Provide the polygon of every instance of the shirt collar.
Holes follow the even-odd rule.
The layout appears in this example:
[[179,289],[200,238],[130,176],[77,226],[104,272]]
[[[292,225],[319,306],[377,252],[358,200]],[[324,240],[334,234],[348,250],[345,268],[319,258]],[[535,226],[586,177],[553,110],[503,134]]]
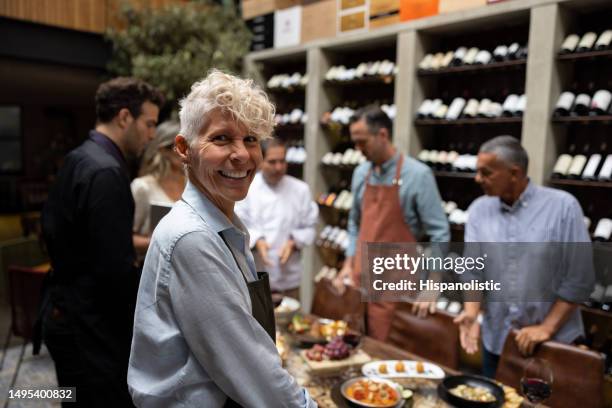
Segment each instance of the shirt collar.
[[90,130],[89,135],[90,139],[95,143],[101,147],[109,154],[116,159],[123,169],[128,170],[128,164],[123,154],[115,142],[106,135],[96,130]]
[[[380,168],[381,170],[380,174],[384,174],[391,169],[395,168],[395,164],[397,163],[399,156],[400,152],[398,152],[395,154],[389,159],[385,162],[381,164]],[[375,169],[375,166],[372,162],[372,165]]]
[[504,212],[513,212],[517,210],[522,207],[527,207],[529,202],[533,196],[535,189],[535,187],[532,182],[528,179],[528,183],[526,188],[515,202],[511,206],[503,202],[503,199],[499,198],[500,205],[500,209]]
[[226,230],[235,229],[243,233],[246,229],[235,214],[232,221],[198,189],[195,185],[188,181],[182,195],[182,199],[195,210],[198,214],[215,232],[219,233]]

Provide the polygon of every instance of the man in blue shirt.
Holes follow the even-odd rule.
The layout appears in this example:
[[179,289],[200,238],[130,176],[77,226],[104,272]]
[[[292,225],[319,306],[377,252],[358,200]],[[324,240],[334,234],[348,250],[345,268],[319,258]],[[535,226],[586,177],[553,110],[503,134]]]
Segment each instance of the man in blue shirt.
[[[351,278],[353,285],[360,285],[361,244],[367,242],[413,242],[422,241],[427,235],[431,242],[448,242],[450,238],[449,226],[441,205],[441,200],[434,177],[429,167],[414,159],[398,152],[391,139],[392,123],[389,117],[378,107],[370,106],[357,111],[351,119],[350,124],[351,139],[368,160],[356,168],[353,174],[351,189],[355,198],[349,215],[348,230],[350,239],[343,268],[335,282],[339,289],[346,278]],[[388,302],[368,303],[368,333],[377,339],[385,340],[389,332],[394,305]],[[422,315],[433,303],[421,302]]]
[[[468,250],[481,245],[489,249],[484,275],[485,280],[491,278],[505,282],[503,292],[493,301],[493,294],[485,294],[486,307],[482,319],[483,373],[493,378],[505,340],[512,329],[518,330],[515,338],[519,350],[525,355],[532,354],[536,345],[550,339],[570,344],[584,333],[577,303],[590,295],[594,280],[589,247],[590,239],[583,220],[583,213],[577,200],[567,192],[534,185],[527,176],[528,156],[518,140],[510,136],[499,136],[483,144],[478,155],[476,182],[481,185],[486,195],[475,200],[469,208],[469,217],[466,227],[465,240]],[[469,353],[477,352],[481,325],[476,321],[482,307],[480,302],[465,302],[465,309],[454,321],[459,324],[461,345]],[[546,296],[543,291],[539,300],[535,290],[553,291],[552,296]],[[513,243],[504,246],[491,243]],[[538,289],[533,287],[543,283]]]

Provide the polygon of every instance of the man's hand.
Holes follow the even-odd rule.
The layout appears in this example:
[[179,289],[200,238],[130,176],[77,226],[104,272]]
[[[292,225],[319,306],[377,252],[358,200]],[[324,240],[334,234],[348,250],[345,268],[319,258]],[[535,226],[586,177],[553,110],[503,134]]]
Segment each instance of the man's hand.
[[534,325],[525,327],[519,330],[515,336],[515,340],[520,351],[523,356],[528,356],[532,355],[537,345],[541,343],[549,340],[552,336],[550,329],[543,325]]
[[460,342],[462,347],[468,354],[472,354],[478,351],[478,345],[480,333],[480,325],[477,321],[476,317],[463,311],[454,319],[454,323],[459,324],[460,334]]
[[256,241],[255,247],[261,258],[264,264],[268,266],[272,265],[272,263],[268,257],[268,253],[269,247],[268,243],[266,242],[264,238],[261,238]]
[[350,260],[346,259],[344,263],[342,268],[336,277],[333,281],[333,285],[340,294],[344,293],[345,289],[346,282],[352,282],[352,278],[353,268]]
[[295,243],[292,239],[288,239],[283,246],[280,252],[280,261],[281,265],[286,263],[293,252],[295,248]]
[[412,306],[412,310],[411,310],[413,314],[420,318],[425,318],[429,314],[435,314],[436,310],[436,302],[432,301],[415,301]]

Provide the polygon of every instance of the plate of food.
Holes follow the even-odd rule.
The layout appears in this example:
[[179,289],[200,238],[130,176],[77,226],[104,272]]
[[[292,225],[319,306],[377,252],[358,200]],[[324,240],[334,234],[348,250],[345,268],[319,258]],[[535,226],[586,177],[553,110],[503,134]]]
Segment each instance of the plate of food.
[[347,323],[341,320],[321,319],[317,319],[310,317],[306,317],[296,314],[293,317],[291,322],[288,327],[289,331],[292,335],[293,339],[302,347],[310,347],[316,344],[326,344],[335,337],[342,336],[347,332],[348,328]]
[[312,374],[321,375],[329,375],[338,373],[352,367],[358,367],[370,361],[370,356],[362,350],[356,349],[342,340],[342,337],[337,337],[325,345],[316,344],[311,348],[307,350],[303,350],[301,354]]
[[385,360],[381,361],[374,361],[364,365],[361,372],[368,377],[391,378],[416,378],[441,379],[445,377],[444,371],[438,366],[429,362],[406,360]]
[[498,384],[487,378],[479,376],[469,375],[458,375],[445,378],[438,386],[438,394],[444,401],[459,408],[495,408],[502,407],[505,401],[505,394],[503,389]]
[[391,381],[384,379],[377,379],[365,377],[357,377],[346,381],[342,384],[340,390],[343,397],[351,403],[360,407],[375,408],[391,408],[403,406],[404,400],[402,397],[402,387]]
[[290,323],[293,317],[299,310],[301,306],[299,301],[296,299],[288,297],[283,297],[280,303],[275,307],[274,311],[276,322],[279,325],[285,326]]

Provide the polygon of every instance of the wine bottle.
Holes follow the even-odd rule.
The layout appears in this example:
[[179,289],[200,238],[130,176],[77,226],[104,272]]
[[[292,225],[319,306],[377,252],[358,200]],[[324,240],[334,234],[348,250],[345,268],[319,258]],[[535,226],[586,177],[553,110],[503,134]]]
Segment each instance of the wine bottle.
[[519,98],[518,102],[517,103],[516,108],[514,112],[514,116],[519,117],[523,116],[524,112],[526,108],[527,98],[526,94],[522,94]]
[[502,116],[506,117],[510,117],[513,116],[514,112],[516,111],[519,99],[519,96],[515,94],[511,94],[506,97],[506,98],[502,106]]
[[500,45],[495,48],[493,52],[493,56],[494,60],[500,62],[505,60],[507,56],[508,52],[508,47],[505,45]]
[[572,110],[573,104],[574,106],[575,96],[573,92],[566,91],[561,94],[555,106],[555,109],[553,115],[556,117],[564,116],[568,116]]
[[447,164],[448,156],[448,152],[444,150],[440,150],[438,154],[436,166],[438,170],[444,170]]
[[487,117],[492,103],[490,99],[486,98],[485,98],[480,101],[479,107],[477,113],[479,117]]
[[587,116],[590,110],[591,97],[587,93],[582,93],[577,95],[575,101],[573,109],[573,114],[580,116]]
[[463,111],[463,117],[468,118],[474,118],[476,117],[478,113],[479,103],[477,99],[471,98],[473,99],[469,99]]
[[608,154],[600,170],[598,175],[598,179],[602,181],[612,181],[612,154]]
[[508,46],[508,59],[512,60],[516,60],[518,56],[517,54],[520,48],[520,45],[516,42]]
[[587,180],[595,180],[596,178],[597,171],[601,162],[602,155],[598,153],[596,153],[591,155],[586,165],[582,174],[582,179]]
[[420,151],[417,157],[420,162],[426,163],[429,156],[429,150],[428,150],[425,149]]
[[528,46],[525,45],[520,47],[516,54],[516,59],[519,60],[527,59],[528,57]]
[[610,102],[612,101],[612,94],[610,91],[603,89],[599,89],[594,95],[591,102],[591,107],[590,114],[595,116],[599,116],[606,115],[610,106]]
[[434,102],[429,99],[425,99],[419,107],[417,111],[417,118],[419,119],[423,119],[427,118],[430,112],[433,103]]
[[602,50],[609,49],[612,41],[612,30],[608,30],[604,31],[599,37],[595,44],[595,50]]
[[612,219],[606,218],[602,218],[598,222],[594,232],[593,237],[594,241],[603,242],[609,241],[612,235]]
[[449,120],[457,120],[461,114],[466,103],[465,99],[461,97],[456,97],[451,103],[446,114],[446,119]]
[[423,70],[430,70],[433,59],[433,54],[427,54],[419,64],[419,68]]
[[441,104],[436,110],[433,115],[433,118],[438,119],[442,119],[445,117],[448,110],[448,106],[444,104]]
[[437,70],[440,69],[444,55],[443,53],[439,52],[434,55],[431,65],[431,69],[433,70]]
[[566,54],[575,52],[579,42],[580,42],[580,37],[576,34],[571,34],[566,37],[561,46],[561,48],[559,52],[561,54]]
[[441,99],[437,98],[432,101],[431,105],[428,110],[427,115],[429,118],[435,118],[435,115],[438,110],[442,105],[443,103]]
[[[587,160],[587,156],[584,154],[578,154],[574,156],[571,165],[568,172],[568,177],[574,179],[579,179],[585,167]],[[588,152],[589,145],[587,144],[584,149],[584,152]]]
[[463,60],[467,52],[467,48],[465,47],[460,47],[455,50],[450,66],[460,66],[463,62]]
[[474,64],[477,55],[479,51],[479,49],[475,47],[471,47],[467,52],[463,59],[463,64],[466,65],[470,65]]
[[553,171],[552,178],[563,178],[567,177],[568,172],[572,163],[572,156],[568,154],[561,154],[558,158],[554,166]]
[[447,68],[449,67],[454,56],[454,52],[452,51],[448,51],[444,56],[440,65],[440,68]]
[[584,34],[580,41],[578,45],[577,51],[580,52],[586,52],[591,50],[597,38],[597,35],[593,32],[586,32],[588,33]]
[[501,116],[503,111],[501,103],[493,102],[490,105],[487,117],[492,118],[497,118]]
[[434,167],[437,163],[438,154],[439,154],[438,150],[433,149],[435,150],[429,150],[429,156],[427,159],[427,164],[432,167]]
[[488,64],[491,60],[492,56],[490,52],[486,50],[480,50],[476,55],[475,57],[474,64],[480,65],[484,65]]

